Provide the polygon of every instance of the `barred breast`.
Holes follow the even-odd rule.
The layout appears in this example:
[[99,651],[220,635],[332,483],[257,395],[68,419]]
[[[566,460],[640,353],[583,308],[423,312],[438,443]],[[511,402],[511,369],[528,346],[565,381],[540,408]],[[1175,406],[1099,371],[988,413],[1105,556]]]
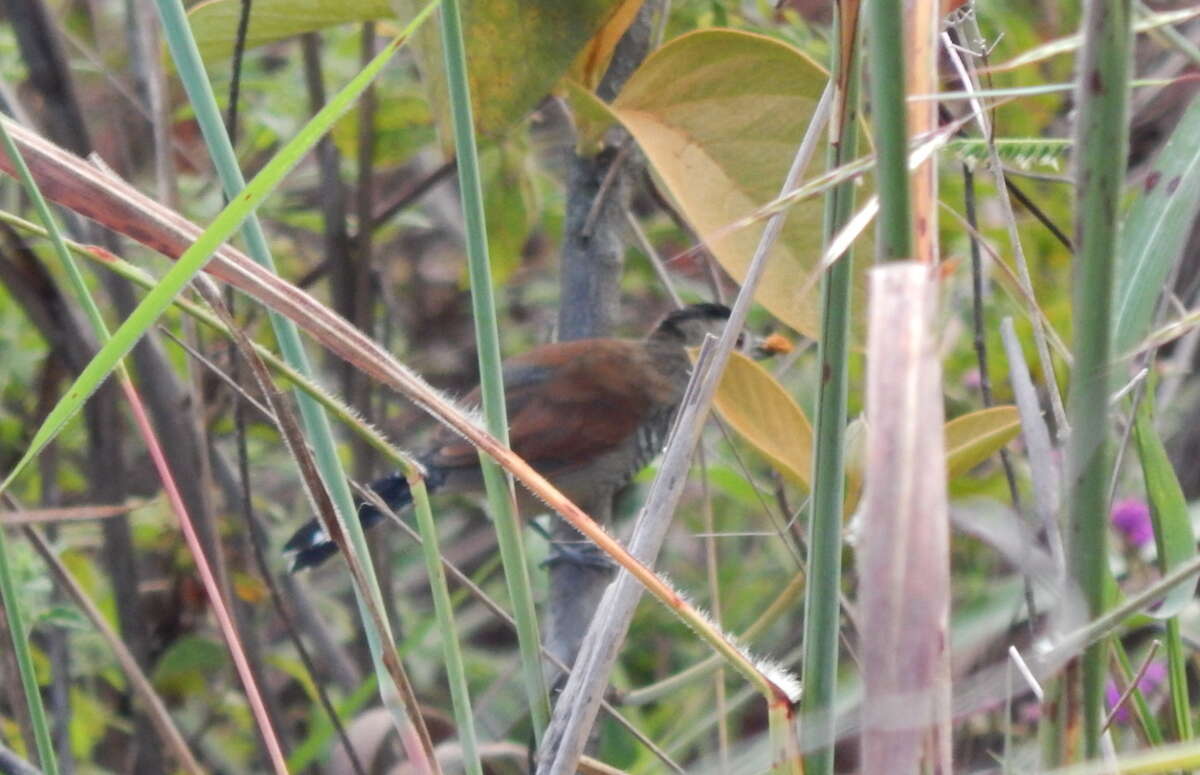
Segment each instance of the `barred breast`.
[[668,406],[655,410],[645,422],[639,426],[636,435],[632,469],[629,473],[630,478],[647,465],[662,452],[675,415],[676,406]]

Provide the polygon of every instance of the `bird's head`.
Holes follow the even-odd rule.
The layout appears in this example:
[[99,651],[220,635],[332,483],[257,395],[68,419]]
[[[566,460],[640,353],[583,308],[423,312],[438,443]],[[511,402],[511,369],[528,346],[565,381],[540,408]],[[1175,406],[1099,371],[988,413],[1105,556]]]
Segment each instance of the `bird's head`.
[[[731,315],[731,310],[724,305],[715,303],[696,303],[671,312],[662,320],[652,334],[653,338],[671,345],[692,348],[699,347],[708,333],[719,338]],[[794,347],[787,338],[777,333],[767,337],[747,337],[746,332],[740,332],[735,348],[755,358],[766,358],[791,352]]]
[[658,325],[654,332],[654,337],[678,343],[685,347],[699,347],[707,334],[719,337],[731,314],[731,310],[722,304],[710,303],[699,303],[687,306],[669,313]]

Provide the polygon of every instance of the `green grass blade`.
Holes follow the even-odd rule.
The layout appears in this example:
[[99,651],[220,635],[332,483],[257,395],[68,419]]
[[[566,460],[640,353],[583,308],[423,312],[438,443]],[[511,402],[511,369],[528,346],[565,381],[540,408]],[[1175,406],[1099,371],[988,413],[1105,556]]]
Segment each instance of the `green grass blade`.
[[[1196,556],[1196,542],[1185,497],[1165,448],[1154,426],[1153,390],[1148,388],[1138,408],[1134,431],[1134,437],[1138,450],[1151,512],[1160,569],[1166,574]],[[1194,590],[1187,584],[1168,592],[1159,608],[1150,613],[1155,617],[1165,619],[1175,617],[1192,599]]]
[[[1143,692],[1136,686],[1130,695],[1128,704],[1136,716],[1152,746],[1160,746],[1165,742],[1155,716],[1145,699]],[[1124,676],[1126,684],[1132,681],[1135,676],[1135,672],[1126,650],[1118,637],[1111,640],[1114,655]]]
[[20,611],[21,597],[18,593],[12,574],[4,528],[0,526],[0,593],[15,654],[23,690],[25,695],[41,766],[47,775],[58,775],[58,767],[49,727],[36,676],[36,672],[27,640],[24,618]]
[[1147,333],[1169,273],[1179,260],[1200,204],[1200,107],[1200,97],[1195,97],[1148,173],[1125,220],[1119,242],[1115,310],[1114,348],[1118,357],[1132,350]]
[[436,527],[423,480],[415,478],[410,481],[415,513],[422,538],[422,547],[428,573],[445,661],[459,741],[462,748],[464,768],[469,775],[483,775],[462,651],[454,621],[453,605],[448,589],[445,570],[443,566]]
[[[1134,431],[1150,506],[1160,569],[1165,574],[1196,557],[1196,542],[1185,497],[1153,421],[1153,386],[1148,386],[1137,412]],[[1178,739],[1187,740],[1193,736],[1186,669],[1188,654],[1182,642],[1178,615],[1194,598],[1195,584],[1183,584],[1170,591],[1158,608],[1148,613],[1159,618],[1166,618],[1166,649],[1174,726]]]
[[[458,0],[444,0],[441,15],[442,42],[454,130],[461,198],[467,234],[467,248],[485,420],[488,431],[507,446],[508,436],[499,345],[487,244],[487,233],[471,105]],[[519,520],[512,503],[510,480],[489,456],[480,454],[490,509],[495,525],[507,582],[514,607],[523,674],[536,742],[540,744],[542,733],[549,722],[549,706],[541,665],[537,619]]]
[[0,139],[3,143],[5,151],[16,167],[19,180],[32,201],[39,218],[44,225],[46,235],[49,239],[59,260],[67,272],[69,282],[76,296],[83,306],[94,331],[101,341],[108,341],[109,331],[94,300],[89,291],[44,196],[41,192],[17,146],[4,123],[0,121]]
[[1180,624],[1178,616],[1166,621],[1166,644],[1169,688],[1172,718],[1177,740],[1185,741],[1194,737],[1188,689],[1187,665],[1191,651],[1183,642]]

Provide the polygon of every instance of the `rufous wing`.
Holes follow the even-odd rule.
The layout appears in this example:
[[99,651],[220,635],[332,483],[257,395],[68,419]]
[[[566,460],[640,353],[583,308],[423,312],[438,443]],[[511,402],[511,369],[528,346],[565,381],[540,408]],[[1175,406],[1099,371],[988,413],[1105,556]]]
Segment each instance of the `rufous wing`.
[[[544,345],[505,362],[505,381],[511,449],[539,470],[563,470],[585,463],[627,441],[658,404],[669,399],[670,385],[658,374],[641,342],[602,338]],[[443,429],[430,462],[440,467],[475,466],[478,457],[473,445]],[[478,388],[465,398],[468,403],[479,404]]]

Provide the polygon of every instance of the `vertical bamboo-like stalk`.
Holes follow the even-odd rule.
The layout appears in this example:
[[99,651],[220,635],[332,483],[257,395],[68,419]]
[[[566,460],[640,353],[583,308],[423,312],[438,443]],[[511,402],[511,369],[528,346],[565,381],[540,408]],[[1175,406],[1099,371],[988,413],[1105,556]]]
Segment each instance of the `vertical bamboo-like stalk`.
[[[454,130],[461,199],[466,227],[470,283],[480,368],[482,402],[487,430],[507,447],[508,432],[496,319],[486,235],[486,226],[471,107],[459,4],[456,0],[444,0],[440,11],[442,43]],[[481,452],[480,457],[490,510],[495,524],[508,588],[513,601],[524,680],[536,742],[540,740],[550,718],[549,703],[540,663],[540,639],[525,552],[509,479],[491,457]]]
[[877,230],[876,259],[882,261],[910,258],[912,250],[911,219],[907,162],[907,135],[905,98],[904,20],[895,3],[870,2],[867,32],[871,114],[871,122],[877,153],[876,173],[880,203]]
[[[938,91],[937,44],[940,25],[939,3],[935,0],[904,0],[907,69],[906,74],[906,94],[932,94]],[[935,155],[922,163],[911,175],[910,184],[914,214],[914,258],[934,265],[938,260],[938,179],[938,163]],[[937,101],[928,99],[907,102],[908,131],[915,137],[924,137],[938,128]]]
[[[839,648],[842,538],[845,480],[844,470],[853,257],[848,252],[824,275],[822,289],[822,326],[818,352],[821,377],[818,392],[814,444],[812,520],[809,541],[804,630],[804,693],[802,705],[807,724],[803,731],[810,754],[804,763],[807,775],[830,775],[833,771],[834,703],[837,681]],[[835,141],[827,156],[829,169],[838,167],[856,155],[858,131],[859,48],[857,44],[858,2],[838,3],[838,45],[832,57],[833,76],[839,96],[832,118]],[[849,181],[831,190],[825,202],[824,239],[827,245],[851,217],[855,200],[855,184]]]
[[[1072,320],[1074,365],[1068,407],[1071,430],[1068,446],[1068,487],[1069,509],[1067,552],[1072,575],[1084,595],[1092,618],[1102,613],[1107,570],[1106,533],[1108,482],[1111,467],[1107,423],[1108,376],[1111,360],[1111,321],[1115,249],[1118,242],[1118,207],[1125,172],[1128,140],[1128,102],[1131,42],[1131,0],[1093,0],[1086,5],[1082,31],[1084,43],[1076,77],[1078,116],[1075,135],[1076,161],[1075,256],[1073,266]],[[1099,642],[1085,652],[1082,668],[1085,750],[1090,758],[1099,754],[1105,669],[1104,646]]]
[[864,697],[863,772],[918,772],[924,754],[927,771],[950,773],[949,680],[949,544],[940,365],[934,330],[937,306],[935,274],[925,264],[905,263],[875,268],[870,277],[867,394],[868,422],[866,483],[858,561]]
[[[933,332],[937,306],[936,286],[930,266],[935,254],[936,185],[916,183],[919,258],[929,263],[878,267],[871,276],[867,378],[868,446],[862,539],[857,558],[860,584],[864,692],[863,772],[916,772],[925,752],[928,771],[950,772],[948,612],[949,608],[948,523],[942,424],[941,374]],[[880,201],[877,261],[904,259],[914,255],[908,172],[904,42],[910,42],[915,84],[926,83],[934,54],[924,37],[933,33],[926,1],[910,0],[900,14],[895,3],[871,3],[868,32],[872,114]],[[912,39],[904,35],[905,20],[911,16]],[[924,127],[924,113],[916,126]]]

